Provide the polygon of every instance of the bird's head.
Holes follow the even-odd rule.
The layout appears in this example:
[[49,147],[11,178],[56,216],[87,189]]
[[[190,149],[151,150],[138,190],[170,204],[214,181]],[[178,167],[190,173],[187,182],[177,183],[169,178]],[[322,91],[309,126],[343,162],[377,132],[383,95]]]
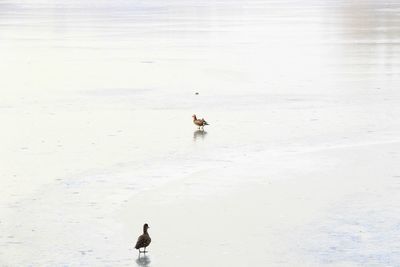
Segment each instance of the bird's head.
[[193,117],[191,118],[196,119],[196,115],[195,114],[191,116]]
[[143,227],[145,231],[146,230],[149,228],[150,228],[146,222]]

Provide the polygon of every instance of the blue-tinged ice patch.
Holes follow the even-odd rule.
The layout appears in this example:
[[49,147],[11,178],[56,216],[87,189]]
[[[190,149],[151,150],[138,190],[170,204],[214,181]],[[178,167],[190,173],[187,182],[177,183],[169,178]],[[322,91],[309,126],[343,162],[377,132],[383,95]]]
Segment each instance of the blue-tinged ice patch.
[[316,261],[318,265],[334,265],[363,266],[400,266],[400,221],[399,210],[400,206],[399,201],[393,201],[393,195],[364,194],[351,197],[351,200],[341,203],[333,209],[328,218],[324,220],[308,226],[304,238],[304,245],[305,253]]

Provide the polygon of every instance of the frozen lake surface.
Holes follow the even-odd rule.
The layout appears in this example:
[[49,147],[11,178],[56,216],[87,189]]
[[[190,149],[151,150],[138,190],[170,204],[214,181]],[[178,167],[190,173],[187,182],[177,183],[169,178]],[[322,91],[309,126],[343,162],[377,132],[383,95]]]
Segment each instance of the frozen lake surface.
[[[223,0],[219,1],[175,0],[168,1],[47,1],[0,1],[0,160],[0,266],[360,266],[400,266],[400,103],[400,3],[396,1],[294,1]],[[153,242],[148,256],[139,259],[133,247],[145,221],[149,224]],[[198,131],[190,121],[193,114],[203,117],[211,124],[204,132]]]

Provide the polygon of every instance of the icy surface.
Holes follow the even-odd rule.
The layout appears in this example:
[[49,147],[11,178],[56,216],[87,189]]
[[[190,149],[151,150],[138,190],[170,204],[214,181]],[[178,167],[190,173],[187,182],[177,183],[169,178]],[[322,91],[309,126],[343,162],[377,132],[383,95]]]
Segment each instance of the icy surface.
[[[348,266],[399,266],[400,235],[400,166],[400,3],[396,1],[267,1],[245,0],[199,1],[195,0],[151,1],[0,1],[0,194],[0,266]],[[153,241],[149,256],[139,259],[133,246],[144,222],[149,223]],[[197,130],[190,120],[194,113],[210,122],[204,133]]]

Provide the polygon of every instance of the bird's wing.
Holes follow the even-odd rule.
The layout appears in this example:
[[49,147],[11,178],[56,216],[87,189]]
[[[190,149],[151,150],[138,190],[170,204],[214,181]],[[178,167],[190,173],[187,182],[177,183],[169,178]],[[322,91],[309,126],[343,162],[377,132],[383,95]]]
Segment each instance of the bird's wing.
[[141,243],[143,243],[142,239],[143,241],[143,235],[142,235],[138,237],[135,247],[137,249],[141,247]]

